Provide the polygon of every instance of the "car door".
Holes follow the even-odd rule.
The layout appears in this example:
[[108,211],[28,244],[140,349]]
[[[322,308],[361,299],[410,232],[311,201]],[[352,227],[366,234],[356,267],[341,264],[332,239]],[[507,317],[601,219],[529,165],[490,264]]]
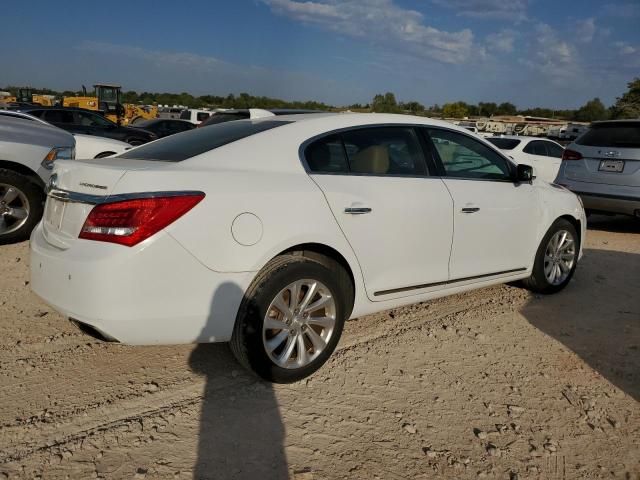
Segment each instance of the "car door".
[[525,155],[525,162],[534,167],[536,176],[542,180],[552,182],[555,178],[560,165],[561,159],[552,157],[548,149],[549,142],[541,140],[533,140],[523,147],[523,152]]
[[550,141],[544,141],[546,145],[547,149],[548,161],[550,166],[550,170],[548,173],[549,182],[554,182],[557,177],[559,170],[561,165],[564,148],[560,145],[554,142]]
[[74,111],[76,124],[80,128],[82,128],[85,134],[118,139],[117,129],[115,124],[100,115],[89,112],[82,111]]
[[386,126],[351,129],[316,140],[305,149],[306,166],[311,177],[322,190],[339,225],[353,249],[362,270],[368,297],[374,301],[418,294],[421,290],[446,282],[449,276],[448,265],[453,229],[453,201],[443,181],[436,176],[430,176],[426,165],[422,141],[417,131],[412,126]]
[[443,179],[453,198],[454,206],[454,234],[449,269],[452,282],[501,276],[522,271],[531,266],[536,247],[537,207],[537,194],[530,183],[516,183],[512,182],[515,166],[503,156],[479,140],[463,133],[443,128],[429,128],[427,132],[436,153],[436,159]]

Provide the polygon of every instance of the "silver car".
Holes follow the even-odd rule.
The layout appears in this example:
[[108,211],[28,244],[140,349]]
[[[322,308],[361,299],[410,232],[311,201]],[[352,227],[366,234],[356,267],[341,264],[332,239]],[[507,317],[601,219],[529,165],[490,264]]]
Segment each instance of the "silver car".
[[640,120],[618,120],[610,121],[594,122],[586,132],[565,149],[560,169],[556,181],[580,196],[586,210],[591,211],[632,215],[640,218]]

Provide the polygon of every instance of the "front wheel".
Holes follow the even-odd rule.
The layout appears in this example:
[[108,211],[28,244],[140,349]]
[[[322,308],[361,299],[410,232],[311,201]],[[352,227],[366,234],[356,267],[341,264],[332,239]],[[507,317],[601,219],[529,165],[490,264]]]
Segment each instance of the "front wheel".
[[269,262],[258,275],[246,293],[238,314],[231,342],[232,351],[241,364],[266,380],[279,383],[295,382],[309,376],[323,365],[333,352],[340,338],[345,320],[349,314],[353,300],[353,287],[349,276],[339,264],[330,259],[314,259],[300,255],[283,255]]
[[12,170],[0,169],[0,245],[18,242],[28,239],[31,232],[40,220],[43,213],[43,191],[29,178]]
[[532,275],[524,281],[525,287],[535,292],[548,294],[557,292],[565,288],[571,279],[576,269],[580,244],[576,229],[570,222],[564,219],[559,219],[553,224],[544,237],[538,249],[535,260]]

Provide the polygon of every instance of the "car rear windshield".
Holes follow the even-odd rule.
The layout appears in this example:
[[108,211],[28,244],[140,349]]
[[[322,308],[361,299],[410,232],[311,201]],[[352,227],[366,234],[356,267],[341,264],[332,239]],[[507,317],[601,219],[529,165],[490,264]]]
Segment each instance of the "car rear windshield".
[[243,112],[223,113],[219,112],[212,115],[206,120],[202,124],[201,126],[205,126],[228,122],[231,121],[246,119],[250,118],[249,112]]
[[611,122],[609,123],[595,124],[583,135],[576,140],[576,144],[585,146],[604,147],[633,148],[640,148],[640,122]]
[[155,141],[119,155],[118,158],[172,162],[178,162],[250,136],[292,122],[280,121],[257,121],[246,120],[235,122],[229,122],[191,130],[178,135],[174,135]]
[[515,148],[521,141],[516,139],[500,138],[486,138],[486,140],[493,144],[500,149],[505,150],[511,150]]

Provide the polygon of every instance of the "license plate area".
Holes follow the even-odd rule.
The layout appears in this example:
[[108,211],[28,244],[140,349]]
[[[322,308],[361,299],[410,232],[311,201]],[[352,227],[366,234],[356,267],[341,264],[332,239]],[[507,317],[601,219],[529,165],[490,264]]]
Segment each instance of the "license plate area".
[[58,232],[62,229],[62,226],[67,203],[50,197],[46,200],[44,216],[44,222],[47,229]]
[[602,160],[599,165],[598,170],[606,172],[619,173],[624,170],[625,160]]

